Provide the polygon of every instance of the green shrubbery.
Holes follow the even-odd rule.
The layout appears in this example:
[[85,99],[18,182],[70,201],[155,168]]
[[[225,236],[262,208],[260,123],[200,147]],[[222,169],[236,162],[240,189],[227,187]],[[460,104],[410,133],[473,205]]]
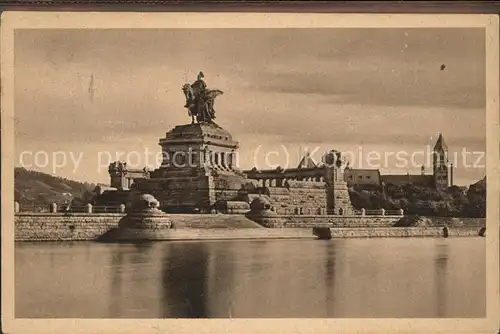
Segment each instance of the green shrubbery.
[[408,214],[427,216],[462,217],[485,217],[486,211],[486,188],[485,183],[471,186],[468,191],[456,186],[449,187],[446,191],[438,191],[434,189],[411,184],[403,185],[386,184],[384,188],[380,187],[370,189],[350,188],[349,192],[353,206],[357,209],[365,208],[367,210],[372,210],[384,208],[390,210],[402,209]]

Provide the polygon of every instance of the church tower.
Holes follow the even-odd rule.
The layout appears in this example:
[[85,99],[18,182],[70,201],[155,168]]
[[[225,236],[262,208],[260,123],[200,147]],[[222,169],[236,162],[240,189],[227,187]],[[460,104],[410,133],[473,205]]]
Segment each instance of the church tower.
[[441,133],[439,136],[433,150],[433,172],[435,188],[438,190],[446,190],[450,186],[449,177],[448,148]]

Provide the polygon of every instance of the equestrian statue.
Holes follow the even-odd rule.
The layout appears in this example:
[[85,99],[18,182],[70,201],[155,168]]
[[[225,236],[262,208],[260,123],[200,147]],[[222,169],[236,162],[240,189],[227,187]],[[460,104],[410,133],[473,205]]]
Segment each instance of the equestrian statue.
[[224,93],[220,90],[213,90],[207,89],[207,86],[204,80],[204,76],[203,72],[199,72],[197,79],[193,84],[186,83],[182,86],[182,90],[186,98],[186,102],[185,106],[188,110],[188,114],[192,119],[192,123],[198,122],[199,123],[213,123],[215,118],[214,102],[216,97]]

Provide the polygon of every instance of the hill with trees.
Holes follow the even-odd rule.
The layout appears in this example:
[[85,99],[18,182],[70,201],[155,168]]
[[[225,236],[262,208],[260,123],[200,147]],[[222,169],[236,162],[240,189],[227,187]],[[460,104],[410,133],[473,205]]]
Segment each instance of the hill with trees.
[[97,185],[85,182],[80,182],[50,175],[45,173],[24,169],[26,168],[16,167],[14,173],[14,181],[15,201],[19,202],[22,208],[47,208],[52,202],[61,205],[72,203],[72,205],[82,205],[92,198],[94,189]]

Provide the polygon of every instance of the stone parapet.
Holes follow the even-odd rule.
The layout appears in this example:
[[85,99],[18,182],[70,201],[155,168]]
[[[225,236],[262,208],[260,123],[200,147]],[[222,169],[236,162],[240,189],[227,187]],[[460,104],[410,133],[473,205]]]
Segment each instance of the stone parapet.
[[[24,213],[15,214],[14,223],[14,237],[16,241],[81,241],[96,240],[107,233],[113,233],[115,237],[117,232],[111,232],[121,226],[128,224],[130,230],[157,231],[168,229],[228,229],[232,228],[239,229],[264,229],[262,226],[240,214],[167,214],[154,217],[142,217],[136,220],[125,220],[126,214],[110,213],[95,213],[91,214],[81,213]],[[156,232],[144,232],[145,236]]]
[[[401,216],[313,216],[277,215],[267,211],[266,215],[216,214],[167,214],[156,219],[142,221],[142,226],[130,224],[128,232],[122,233],[123,238],[134,234],[144,240],[158,240],[196,239],[210,238],[231,239],[273,238],[299,236],[305,237],[312,234],[312,227],[325,227],[332,230],[332,236],[341,237],[379,237],[444,236],[445,227],[449,237],[485,236],[485,226],[476,226],[476,221],[471,219],[470,224],[458,227],[440,226],[416,227],[392,227]],[[116,213],[89,214],[81,213],[16,213],[15,220],[15,241],[63,241],[96,240],[106,233],[117,228],[125,215]]]
[[70,213],[17,213],[14,220],[15,224],[14,235],[16,241],[66,241],[89,240],[94,240],[111,229],[118,227],[120,220],[126,215],[122,214],[112,214],[108,213],[102,214]]
[[[271,217],[273,221],[279,221],[279,224],[273,223],[266,224],[266,226],[267,227],[303,228],[322,227],[392,227],[403,217],[399,216],[390,216],[386,215],[382,216],[370,215],[371,216],[351,215],[347,216],[329,215],[275,215]],[[271,221],[270,217],[264,217],[258,213],[248,214],[249,218],[254,220],[259,223],[265,220]],[[275,226],[267,226],[270,224]]]
[[399,238],[404,237],[471,237],[480,236],[480,229],[476,228],[462,228],[430,227],[381,227],[379,228],[330,228],[331,238],[364,238],[397,237]]

